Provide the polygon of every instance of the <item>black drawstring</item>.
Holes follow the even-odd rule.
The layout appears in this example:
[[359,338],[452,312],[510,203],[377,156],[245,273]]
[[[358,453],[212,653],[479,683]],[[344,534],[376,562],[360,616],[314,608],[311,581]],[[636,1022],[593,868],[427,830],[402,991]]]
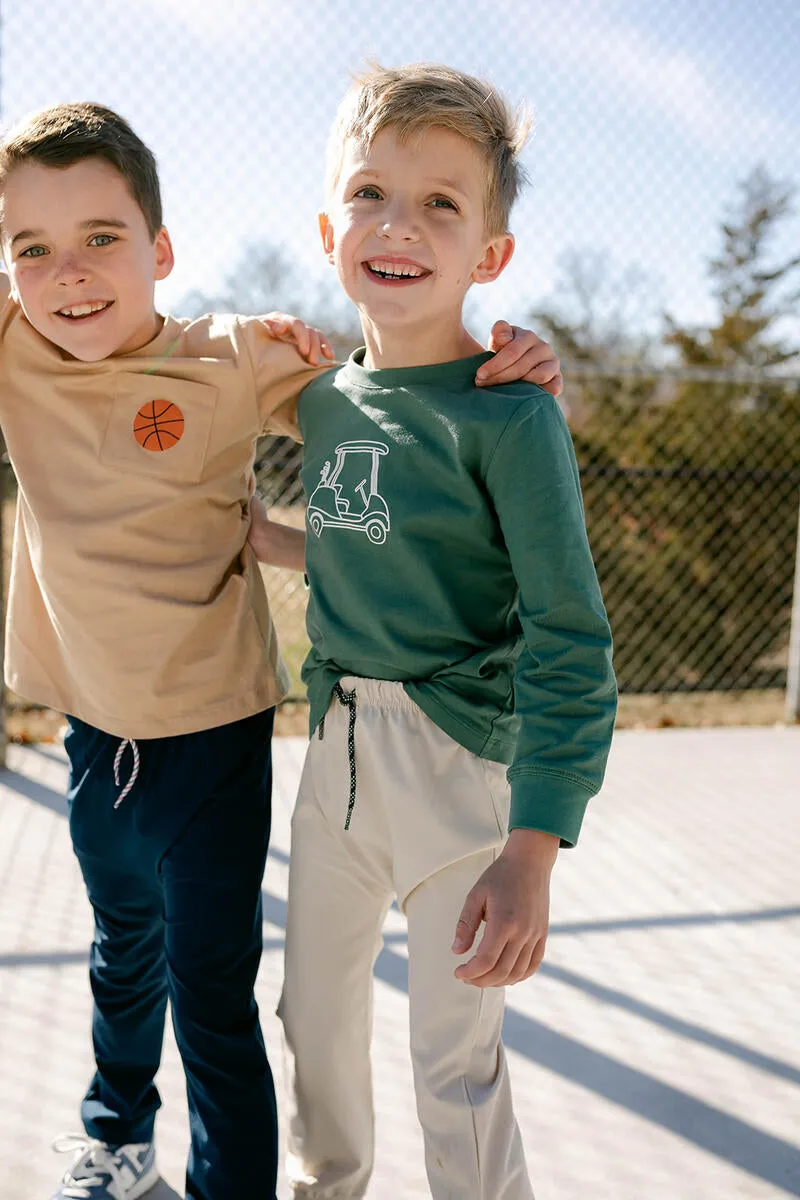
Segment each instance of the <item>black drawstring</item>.
[[[334,686],[333,693],[342,705],[349,709],[348,740],[348,754],[350,773],[350,790],[346,819],[344,829],[349,831],[350,823],[356,800],[357,781],[355,751],[356,697],[356,688],[346,693],[338,681]],[[324,740],[325,718],[324,714],[318,725],[318,735],[320,740]]]

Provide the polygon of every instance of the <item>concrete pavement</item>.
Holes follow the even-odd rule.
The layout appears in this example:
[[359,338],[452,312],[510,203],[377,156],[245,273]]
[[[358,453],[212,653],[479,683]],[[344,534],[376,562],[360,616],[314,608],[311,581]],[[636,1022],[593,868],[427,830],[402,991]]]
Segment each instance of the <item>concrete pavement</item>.
[[[554,882],[552,929],[546,961],[536,978],[510,991],[506,1035],[519,1115],[538,1200],[771,1200],[800,1194],[800,729],[623,731],[616,737],[605,791],[592,802],[579,849],[561,855]],[[79,1127],[78,1102],[91,1071],[86,961],[92,921],[67,833],[63,795],[66,771],[59,747],[12,747],[0,790],[0,1199],[47,1200],[64,1165],[48,1148],[57,1133]],[[376,972],[375,1055],[378,1161],[369,1200],[427,1196],[407,1053],[407,962],[403,919],[392,911]],[[280,1086],[280,1038],[274,1008],[279,994],[289,840],[289,818],[304,748],[301,738],[276,740],[275,827],[265,886],[264,958],[258,990],[265,1031]],[[182,1072],[170,1035],[159,1081],[164,1103],[156,1131],[164,1182],[152,1200],[181,1196],[187,1137]]]

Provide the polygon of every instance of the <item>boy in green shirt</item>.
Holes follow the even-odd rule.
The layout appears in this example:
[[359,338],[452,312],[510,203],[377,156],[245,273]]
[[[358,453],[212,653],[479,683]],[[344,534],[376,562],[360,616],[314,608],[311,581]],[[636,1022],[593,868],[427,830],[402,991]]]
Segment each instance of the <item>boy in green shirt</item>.
[[[467,288],[498,278],[514,251],[507,218],[521,181],[519,126],[494,88],[446,67],[411,66],[370,72],[343,101],[332,139],[327,211],[319,218],[325,250],[361,316],[366,347],[307,387],[298,403],[308,500],[306,562],[311,588],[308,617],[312,648],[303,671],[310,700],[312,737],[293,822],[284,992],[280,1008],[290,1054],[291,1112],[289,1175],[295,1196],[348,1200],[365,1195],[373,1163],[373,1121],[369,1056],[372,972],[386,910],[395,896],[408,917],[412,1061],[431,1193],[438,1200],[528,1200],[532,1197],[500,1039],[505,985],[530,977],[542,959],[548,927],[549,882],[559,845],[575,844],[588,800],[601,786],[617,706],[609,629],[586,536],[577,468],[566,423],[552,397],[534,384],[514,383],[486,392],[474,387],[475,372],[487,357],[461,323]],[[262,519],[251,535],[258,557],[273,558],[275,531]],[[477,951],[469,955],[482,922],[486,925]]]

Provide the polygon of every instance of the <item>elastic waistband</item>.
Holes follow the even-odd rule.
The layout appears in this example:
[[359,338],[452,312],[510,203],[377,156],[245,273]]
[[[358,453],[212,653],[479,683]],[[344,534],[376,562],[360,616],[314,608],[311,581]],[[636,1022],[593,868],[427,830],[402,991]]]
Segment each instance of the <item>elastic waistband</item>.
[[367,707],[388,710],[420,711],[414,701],[407,695],[401,682],[388,681],[345,675],[340,680],[340,685],[347,692],[355,690],[359,708]]

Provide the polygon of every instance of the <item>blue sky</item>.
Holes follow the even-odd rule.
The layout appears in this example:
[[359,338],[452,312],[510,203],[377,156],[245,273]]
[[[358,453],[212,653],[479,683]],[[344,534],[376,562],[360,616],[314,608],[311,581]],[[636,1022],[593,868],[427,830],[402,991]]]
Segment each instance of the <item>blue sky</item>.
[[[125,114],[159,157],[167,220],[177,250],[178,268],[159,294],[162,307],[174,307],[190,287],[217,288],[250,242],[282,242],[312,283],[328,271],[317,244],[316,213],[321,203],[323,155],[328,126],[351,70],[370,56],[387,63],[439,59],[492,79],[512,100],[530,103],[537,125],[524,157],[533,181],[513,216],[519,251],[503,280],[476,293],[473,308],[479,333],[493,314],[521,319],[534,304],[558,299],[558,255],[575,246],[607,253],[612,274],[634,264],[645,272],[650,284],[635,300],[644,320],[666,307],[685,321],[701,321],[712,311],[704,263],[717,248],[719,219],[740,178],[760,161],[779,177],[800,182],[800,5],[791,0],[476,0],[423,5],[417,0],[134,0],[3,0],[0,102],[4,123],[46,104],[68,99],[98,99]],[[775,253],[798,252],[800,218],[795,215],[785,227]]]

